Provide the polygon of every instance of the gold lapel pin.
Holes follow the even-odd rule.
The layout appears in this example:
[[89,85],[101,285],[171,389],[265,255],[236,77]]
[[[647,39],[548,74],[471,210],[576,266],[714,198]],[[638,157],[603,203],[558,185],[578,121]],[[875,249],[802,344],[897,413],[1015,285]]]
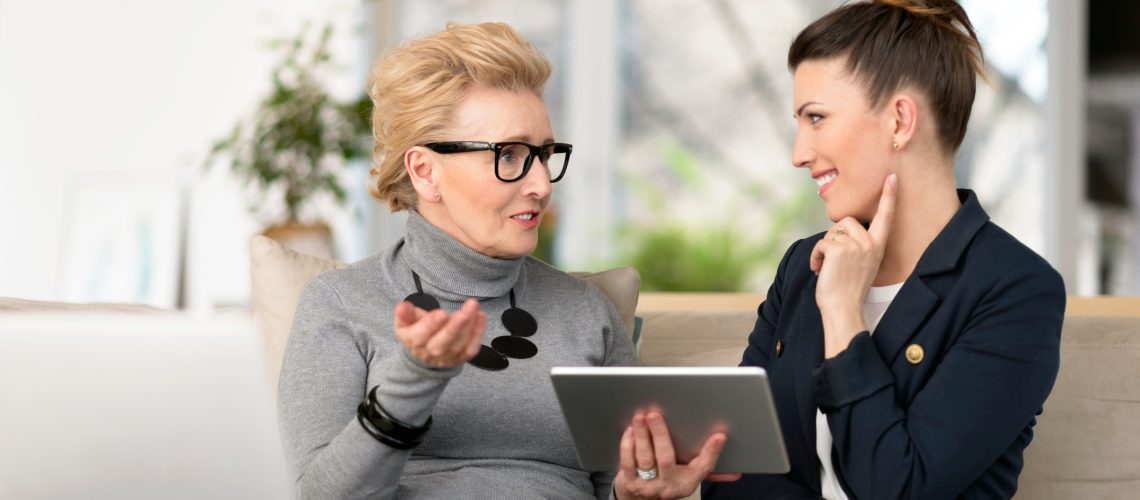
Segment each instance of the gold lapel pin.
[[783,349],[783,345],[782,340],[778,339],[777,339],[775,346],[775,352],[777,357],[781,357]]
[[923,347],[917,344],[910,344],[905,351],[906,358],[909,363],[916,365],[922,362],[924,358],[924,351]]

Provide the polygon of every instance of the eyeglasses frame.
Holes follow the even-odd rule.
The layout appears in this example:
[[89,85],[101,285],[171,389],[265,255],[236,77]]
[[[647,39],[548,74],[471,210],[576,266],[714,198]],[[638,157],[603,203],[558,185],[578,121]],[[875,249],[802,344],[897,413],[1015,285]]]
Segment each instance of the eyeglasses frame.
[[[533,160],[541,154],[542,150],[548,147],[553,147],[553,154],[565,153],[565,158],[558,176],[549,181],[554,184],[565,176],[573,146],[566,143],[550,143],[539,146],[532,145],[528,143],[516,141],[495,142],[473,141],[445,141],[423,144],[423,146],[437,153],[444,154],[451,154],[482,151],[495,151],[495,175],[498,180],[509,183],[518,181],[526,177],[533,164]],[[528,155],[524,162],[522,171],[518,177],[509,180],[502,177],[499,170],[499,160],[503,148],[511,145],[520,145],[528,148]]]

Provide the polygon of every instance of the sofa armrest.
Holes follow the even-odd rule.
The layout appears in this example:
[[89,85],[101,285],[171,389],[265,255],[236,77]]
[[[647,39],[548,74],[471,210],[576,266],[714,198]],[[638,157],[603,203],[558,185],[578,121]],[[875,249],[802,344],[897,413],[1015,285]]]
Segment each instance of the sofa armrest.
[[89,303],[91,304],[61,302],[41,301],[4,297],[0,297],[0,314],[20,314],[71,313],[82,314],[91,313],[102,314],[107,313],[116,314],[120,313],[127,314],[146,314],[150,315],[175,313],[175,311],[163,309],[141,304],[113,303]]

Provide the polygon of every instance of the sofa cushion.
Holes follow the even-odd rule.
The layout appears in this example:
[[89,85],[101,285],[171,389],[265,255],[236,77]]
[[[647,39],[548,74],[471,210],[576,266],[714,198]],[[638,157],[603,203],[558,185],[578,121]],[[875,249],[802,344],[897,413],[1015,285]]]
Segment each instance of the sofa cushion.
[[1140,488],[1140,318],[1067,316],[1063,327],[1060,370],[1056,384],[1039,417],[1034,438],[1025,453],[1025,467],[1021,476],[1018,497],[1029,498],[1135,498]]
[[[294,313],[304,286],[312,279],[324,271],[346,267],[344,263],[303,254],[289,249],[269,238],[260,235],[252,237],[250,244],[251,260],[252,298],[255,319],[263,336],[272,381],[277,381]],[[640,283],[640,274],[630,266],[593,273],[571,273],[583,278],[599,287],[613,302],[628,332],[632,334]]]
[[644,311],[640,313],[643,319],[641,349],[641,364],[647,366],[735,366],[739,364],[745,347],[756,320],[756,312],[745,310],[705,311],[690,310],[686,311]]
[[250,240],[251,270],[251,294],[255,321],[263,338],[271,380],[276,385],[294,312],[304,287],[311,279],[328,270],[346,267],[344,263],[320,258],[293,251],[271,239],[258,235]]
[[638,303],[640,284],[640,273],[632,267],[620,267],[597,272],[571,272],[570,274],[583,278],[598,287],[610,300],[614,305],[621,319],[627,334],[633,335],[635,328],[635,315]]

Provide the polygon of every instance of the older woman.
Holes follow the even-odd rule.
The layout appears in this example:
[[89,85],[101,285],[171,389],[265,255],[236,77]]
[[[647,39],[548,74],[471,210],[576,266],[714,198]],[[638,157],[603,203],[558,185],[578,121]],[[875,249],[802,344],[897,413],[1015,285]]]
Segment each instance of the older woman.
[[370,191],[392,209],[409,211],[405,237],[384,252],[314,279],[303,292],[287,348],[279,387],[280,421],[286,450],[302,498],[592,498],[609,496],[612,476],[581,470],[547,373],[555,365],[627,365],[637,363],[631,343],[611,302],[595,287],[528,256],[536,247],[539,225],[551,199],[552,185],[564,176],[572,146],[556,142],[541,94],[551,71],[548,60],[505,24],[450,25],[443,31],[415,41],[385,56],[373,69],[371,84],[376,164]]

